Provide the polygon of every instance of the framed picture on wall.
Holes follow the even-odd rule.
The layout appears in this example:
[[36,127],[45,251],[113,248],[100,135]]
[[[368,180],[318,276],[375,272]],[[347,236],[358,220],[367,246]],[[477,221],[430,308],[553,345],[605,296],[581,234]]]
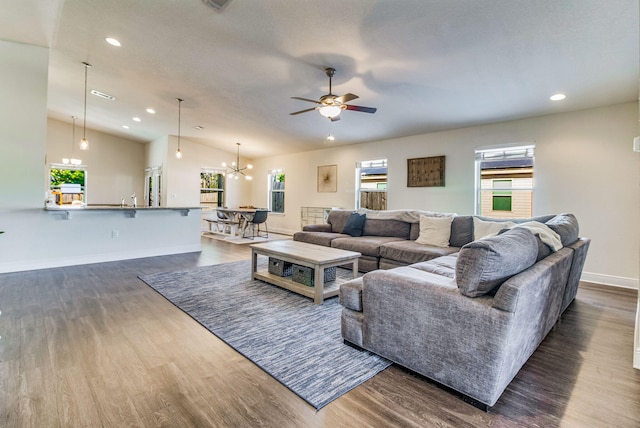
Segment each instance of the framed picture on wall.
[[337,192],[337,165],[325,165],[323,166],[318,166],[317,171],[317,192]]
[[407,159],[407,187],[436,187],[445,186],[445,156],[436,156],[434,157],[430,157]]

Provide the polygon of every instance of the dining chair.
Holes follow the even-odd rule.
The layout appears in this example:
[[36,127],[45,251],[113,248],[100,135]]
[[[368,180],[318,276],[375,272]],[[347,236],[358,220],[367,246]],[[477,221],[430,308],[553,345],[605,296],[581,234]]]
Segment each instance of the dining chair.
[[[261,237],[268,238],[268,228],[266,223],[268,215],[268,210],[264,209],[257,209],[251,220],[248,220],[247,228],[245,230],[243,237],[254,239],[256,237]],[[260,235],[260,225],[264,225],[264,234]],[[251,236],[247,236],[247,231],[251,228]]]

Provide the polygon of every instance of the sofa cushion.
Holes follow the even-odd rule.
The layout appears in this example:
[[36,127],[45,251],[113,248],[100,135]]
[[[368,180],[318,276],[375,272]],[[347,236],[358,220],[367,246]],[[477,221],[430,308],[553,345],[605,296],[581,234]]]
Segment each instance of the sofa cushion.
[[342,232],[351,236],[361,236],[363,232],[363,228],[366,220],[366,214],[351,213],[346,222]]
[[450,242],[450,246],[455,247],[461,247],[474,240],[473,237],[473,216],[454,216],[451,225]]
[[516,223],[509,221],[486,221],[476,217],[473,217],[473,232],[474,240],[478,240],[488,236],[494,235],[498,233],[503,229],[513,227]]
[[571,244],[577,240],[579,235],[579,226],[576,217],[572,214],[565,214],[567,213],[557,215],[545,223],[546,225],[559,235],[563,246],[566,246]]
[[420,270],[444,276],[448,278],[454,278],[458,252],[451,255],[439,257],[431,260],[410,265],[410,267]]
[[327,232],[316,232],[302,231],[294,233],[293,240],[312,244],[325,246],[330,247],[331,243],[334,239],[344,237],[348,237],[348,235],[339,233]]
[[351,251],[359,252],[364,256],[371,256],[376,258],[380,256],[380,249],[383,244],[396,241],[405,241],[399,238],[371,236],[351,237],[350,236],[337,238],[331,241],[331,247]]
[[380,236],[395,237],[405,239],[409,239],[411,224],[404,221],[389,219],[376,219],[368,218],[364,224],[363,235],[370,236]]
[[415,241],[402,240],[383,244],[380,250],[380,257],[385,259],[399,262],[403,265],[408,265],[433,259],[437,257],[445,256],[459,251],[458,247],[438,247],[420,244]]
[[451,229],[452,217],[429,217],[422,215],[420,217],[420,232],[419,236],[416,240],[416,243],[440,247],[449,247],[449,241],[451,233]]
[[456,282],[461,293],[470,297],[477,297],[488,293],[510,277],[526,269],[535,263],[538,252],[538,246],[536,238],[529,230],[522,228],[514,228],[503,233],[503,234],[474,241],[462,247],[457,258],[456,269]]
[[327,219],[327,223],[331,225],[331,231],[335,233],[342,233],[345,225],[350,215],[354,211],[344,210],[330,210]]

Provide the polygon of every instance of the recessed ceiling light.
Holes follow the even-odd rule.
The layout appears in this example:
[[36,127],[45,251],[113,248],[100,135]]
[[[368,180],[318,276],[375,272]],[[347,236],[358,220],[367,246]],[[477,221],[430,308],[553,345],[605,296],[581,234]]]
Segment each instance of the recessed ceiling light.
[[152,108],[148,108],[147,107],[146,112],[150,114],[154,114],[156,113],[154,109]]
[[198,130],[202,130],[204,129],[203,126],[197,125],[193,127],[194,129]]
[[121,45],[121,44],[117,39],[109,37],[105,38],[106,42],[113,46],[120,47]]
[[562,100],[566,98],[566,95],[561,93],[559,93],[552,95],[549,100],[558,101]]
[[130,129],[131,128],[127,125],[122,125],[122,128],[126,129]]
[[133,117],[132,120],[136,122],[141,122],[141,119],[138,117]]

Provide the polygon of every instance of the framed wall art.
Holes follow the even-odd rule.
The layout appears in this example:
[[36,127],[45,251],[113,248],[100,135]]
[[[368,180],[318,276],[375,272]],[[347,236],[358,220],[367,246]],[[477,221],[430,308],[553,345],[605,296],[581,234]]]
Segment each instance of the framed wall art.
[[409,159],[407,161],[407,187],[430,187],[445,186],[445,156],[437,156],[433,157],[429,157]]
[[317,192],[337,192],[337,165],[325,165],[323,166],[318,166],[317,171]]

